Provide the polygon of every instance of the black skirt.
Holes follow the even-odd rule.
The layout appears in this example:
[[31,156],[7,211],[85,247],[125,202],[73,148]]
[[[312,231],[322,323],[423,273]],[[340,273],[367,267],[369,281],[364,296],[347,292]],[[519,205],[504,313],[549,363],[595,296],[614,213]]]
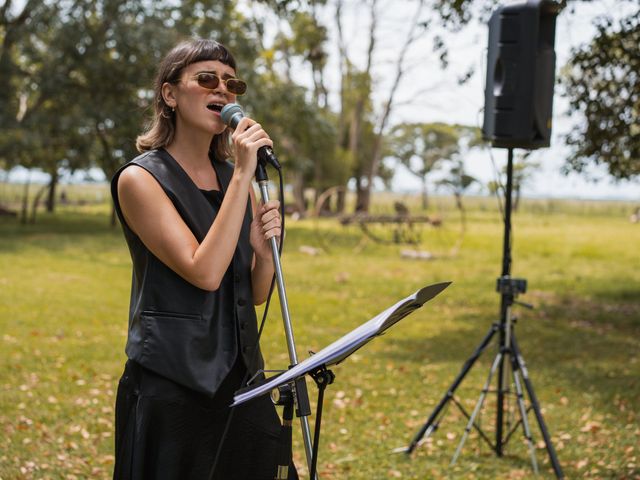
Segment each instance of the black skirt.
[[[247,369],[239,358],[213,399],[179,385],[144,368],[132,361],[128,361],[118,387],[116,403],[116,432],[115,439],[116,455],[113,480],[208,480],[230,411],[229,406],[235,391],[241,383]],[[214,479],[237,480],[273,480],[276,475],[280,433],[280,421],[269,396],[263,396],[235,408],[229,430],[224,440]],[[289,469],[289,480],[299,478],[292,463]]]

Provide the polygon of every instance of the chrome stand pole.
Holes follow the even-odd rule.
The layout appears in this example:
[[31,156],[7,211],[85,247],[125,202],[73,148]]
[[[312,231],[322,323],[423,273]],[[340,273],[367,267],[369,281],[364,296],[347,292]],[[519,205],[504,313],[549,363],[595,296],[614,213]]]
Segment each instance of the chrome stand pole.
[[[282,269],[276,237],[271,237],[270,242],[272,252],[276,281],[283,320],[289,356],[290,365],[294,366],[298,364],[298,360],[294,337],[287,298]],[[307,416],[301,416],[300,420],[305,449],[307,464],[311,473],[312,453],[312,445],[310,428]],[[261,194],[262,202],[265,203],[269,202],[268,179],[264,167],[259,165],[256,175]],[[318,480],[317,474],[313,480]],[[305,388],[304,395],[308,395]]]

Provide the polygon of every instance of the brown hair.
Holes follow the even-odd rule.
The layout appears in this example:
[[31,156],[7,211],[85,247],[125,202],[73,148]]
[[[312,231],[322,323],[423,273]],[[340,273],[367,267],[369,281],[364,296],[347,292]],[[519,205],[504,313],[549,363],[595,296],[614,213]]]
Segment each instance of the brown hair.
[[[166,104],[162,95],[162,85],[166,82],[174,84],[178,82],[185,67],[196,62],[212,60],[216,60],[236,69],[236,62],[230,52],[221,44],[213,40],[199,39],[193,39],[181,43],[174,47],[164,58],[160,64],[154,84],[154,114],[144,133],[138,136],[136,140],[136,148],[140,153],[150,150],[165,147],[171,143],[175,134],[175,112]],[[219,161],[229,158],[232,154],[229,138],[231,133],[228,128],[223,133],[214,136],[209,149]]]

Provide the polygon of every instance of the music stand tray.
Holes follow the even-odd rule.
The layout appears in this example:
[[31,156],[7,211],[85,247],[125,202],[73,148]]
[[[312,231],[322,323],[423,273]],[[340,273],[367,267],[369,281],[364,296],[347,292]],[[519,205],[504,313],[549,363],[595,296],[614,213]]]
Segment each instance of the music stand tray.
[[339,363],[374,338],[381,335],[390,327],[436,296],[449,286],[452,282],[444,282],[427,286],[406,297],[313,355],[302,361],[292,368],[246,389],[235,395],[232,407],[237,406],[257,397],[267,393],[281,385],[290,382],[311,372],[323,366],[328,367]]
[[452,282],[442,282],[425,287],[408,296],[311,356],[284,372],[273,376],[236,392],[231,408],[240,405],[286,384],[291,384],[308,374],[313,378],[319,388],[316,418],[316,425],[313,449],[311,473],[310,478],[315,478],[321,416],[324,391],[327,385],[333,382],[334,374],[326,368],[341,362],[374,338],[381,335],[389,328],[436,296],[449,286]]

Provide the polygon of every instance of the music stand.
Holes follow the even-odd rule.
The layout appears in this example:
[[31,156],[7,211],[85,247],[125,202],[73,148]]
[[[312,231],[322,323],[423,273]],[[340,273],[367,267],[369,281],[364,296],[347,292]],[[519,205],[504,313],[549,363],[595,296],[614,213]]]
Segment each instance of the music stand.
[[[291,405],[294,396],[286,393],[295,389],[296,382],[308,374],[313,378],[319,390],[317,405],[310,478],[315,478],[319,444],[322,409],[324,391],[329,384],[333,383],[335,376],[328,368],[341,362],[364,345],[383,333],[390,327],[429,301],[449,286],[451,282],[444,282],[425,287],[408,296],[321,350],[288,370],[243,389],[237,391],[231,407],[235,407],[248,401],[277,389],[280,395],[284,394],[287,398],[285,405],[286,417],[292,416],[292,409]],[[285,418],[283,423],[290,422],[291,418]],[[283,391],[282,386],[289,386]]]

